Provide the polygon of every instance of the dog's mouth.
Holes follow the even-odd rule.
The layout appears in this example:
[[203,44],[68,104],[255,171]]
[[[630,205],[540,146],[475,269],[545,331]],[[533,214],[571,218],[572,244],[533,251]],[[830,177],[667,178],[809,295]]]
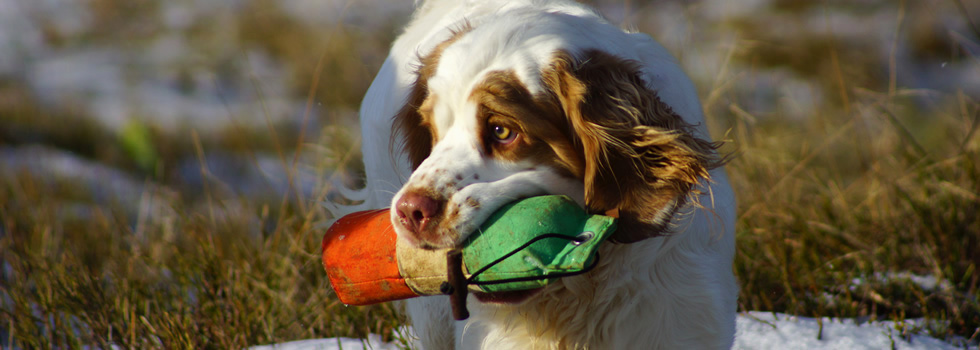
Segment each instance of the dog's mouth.
[[487,293],[481,292],[471,292],[479,301],[484,303],[501,304],[519,304],[524,302],[544,290],[544,288],[537,288],[535,289]]

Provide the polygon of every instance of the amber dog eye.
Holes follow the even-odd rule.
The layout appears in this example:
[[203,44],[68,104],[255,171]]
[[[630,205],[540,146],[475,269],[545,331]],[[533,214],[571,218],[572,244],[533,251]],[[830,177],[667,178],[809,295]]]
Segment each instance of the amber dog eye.
[[507,127],[498,125],[491,125],[493,137],[496,141],[503,144],[507,144],[513,141],[516,137],[517,133]]

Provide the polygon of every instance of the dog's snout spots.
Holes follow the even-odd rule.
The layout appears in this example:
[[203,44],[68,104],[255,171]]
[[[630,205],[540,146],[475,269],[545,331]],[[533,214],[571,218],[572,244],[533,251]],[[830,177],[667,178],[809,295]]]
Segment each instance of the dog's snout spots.
[[459,232],[460,225],[459,221],[460,213],[460,206],[455,206],[448,214],[444,223],[445,224],[452,224],[452,232]]
[[447,182],[440,185],[435,189],[440,193],[446,194],[447,197],[458,190],[458,183],[454,182]]
[[455,178],[460,181],[463,180],[463,175],[461,174],[456,174]]
[[465,204],[470,207],[473,208],[479,208],[480,206],[480,202],[472,197],[467,197],[465,201]]

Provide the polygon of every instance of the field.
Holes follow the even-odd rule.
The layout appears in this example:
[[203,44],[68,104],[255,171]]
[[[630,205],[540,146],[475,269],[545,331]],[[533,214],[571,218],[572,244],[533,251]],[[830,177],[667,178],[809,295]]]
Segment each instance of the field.
[[[77,348],[88,347],[230,349],[299,339],[380,334],[385,341],[404,342],[403,320],[392,305],[348,308],[333,297],[319,261],[320,239],[331,218],[319,203],[339,197],[333,183],[357,184],[362,175],[355,110],[397,29],[407,21],[411,4],[379,6],[378,2],[231,0],[161,2],[113,0],[30,2],[0,1],[0,348]],[[980,106],[980,3],[957,0],[926,2],[881,0],[851,1],[608,1],[596,1],[610,20],[651,34],[675,54],[698,85],[713,135],[733,157],[727,168],[738,196],[736,273],[741,284],[740,309],[861,320],[925,320],[900,327],[901,334],[928,334],[960,345],[980,343]]]

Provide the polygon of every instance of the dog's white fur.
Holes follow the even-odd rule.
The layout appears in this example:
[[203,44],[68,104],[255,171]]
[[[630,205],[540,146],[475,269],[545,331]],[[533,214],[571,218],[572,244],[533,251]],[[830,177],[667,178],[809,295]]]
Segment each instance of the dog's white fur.
[[[639,63],[643,81],[678,115],[693,126],[695,136],[709,141],[695,87],[664,48],[644,34],[625,32],[608,23],[588,7],[572,2],[537,0],[496,1],[430,0],[419,3],[415,16],[397,41],[361,104],[362,146],[367,180],[365,189],[354,191],[344,189],[345,196],[364,203],[346,207],[330,206],[335,213],[393,205],[408,188],[448,186],[447,201],[463,211],[455,224],[460,233],[450,240],[458,243],[476,225],[499,205],[515,198],[543,194],[567,194],[584,205],[582,181],[556,175],[547,168],[519,162],[481,160],[473,104],[466,95],[490,71],[511,70],[533,94],[545,90],[540,75],[558,51],[575,52],[592,49]],[[472,315],[467,321],[451,321],[447,297],[424,297],[407,300],[406,307],[414,329],[425,349],[526,349],[530,348],[669,349],[713,349],[730,347],[734,337],[737,288],[733,273],[735,200],[723,168],[716,168],[696,188],[698,197],[671,214],[669,234],[629,244],[604,244],[599,267],[587,274],[560,280],[522,304],[484,304],[471,296],[467,303]],[[458,33],[458,38],[442,52],[436,72],[429,83],[429,90],[439,95],[439,104],[432,107],[439,139],[429,156],[412,175],[411,162],[391,144],[393,117],[403,108],[416,80],[421,58]],[[481,203],[474,208],[452,203],[475,198]],[[412,234],[396,224],[400,237],[411,239]]]

